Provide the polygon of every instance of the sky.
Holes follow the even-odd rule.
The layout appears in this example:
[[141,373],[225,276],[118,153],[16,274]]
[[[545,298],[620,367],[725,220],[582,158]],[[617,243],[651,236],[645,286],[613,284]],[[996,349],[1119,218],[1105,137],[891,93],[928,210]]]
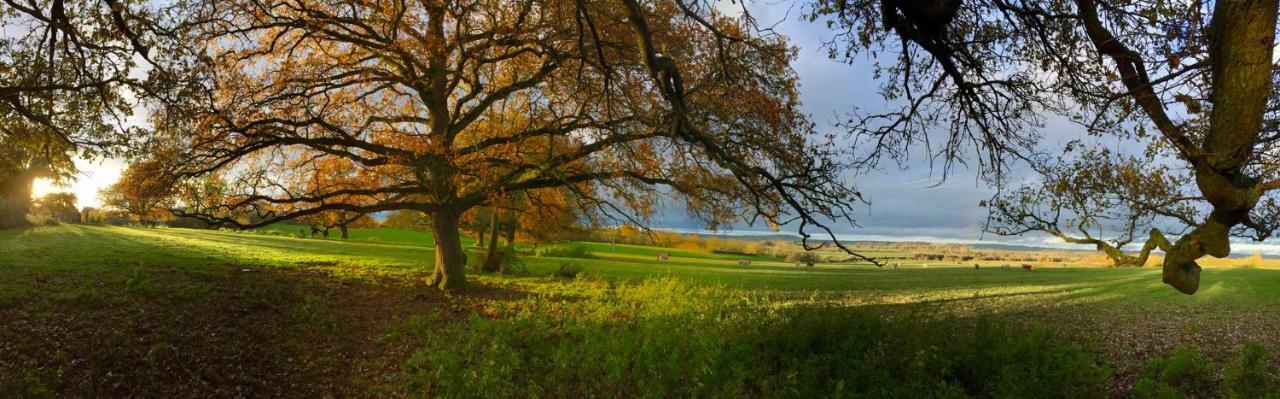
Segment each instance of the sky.
[[116,159],[102,159],[94,161],[81,159],[75,159],[76,166],[79,171],[73,180],[60,185],[48,179],[37,179],[33,186],[33,197],[40,197],[48,193],[61,192],[75,193],[79,207],[100,207],[101,203],[97,195],[100,190],[118,181],[122,171],[126,165],[123,161]]
[[[993,190],[976,179],[974,171],[961,166],[951,170],[944,182],[939,167],[931,167],[926,157],[917,154],[903,166],[888,165],[878,172],[850,177],[850,182],[870,200],[870,204],[856,207],[856,227],[845,223],[831,226],[843,239],[925,240],[968,243],[977,242],[996,242],[1046,246],[1063,246],[1058,240],[1046,235],[1030,235],[1012,238],[998,237],[982,233],[987,214],[977,203],[992,196]],[[873,62],[864,58],[851,64],[829,58],[821,43],[833,36],[823,23],[811,23],[802,19],[803,8],[789,1],[749,2],[749,10],[762,26],[770,26],[798,48],[798,58],[793,65],[801,81],[800,90],[803,110],[817,126],[818,134],[835,130],[834,121],[856,108],[872,111],[885,110],[886,104],[877,92],[879,84],[873,77]],[[70,191],[76,194],[81,206],[99,206],[97,191],[117,181],[124,164],[116,159],[95,162],[81,161],[77,163],[82,173],[65,187],[53,187],[47,182],[40,182],[36,188],[36,195],[54,191]],[[1051,118],[1043,130],[1045,147],[1084,136],[1083,128],[1060,118]],[[702,227],[691,221],[681,209],[665,209],[654,219],[655,227],[696,230]],[[1248,244],[1237,247],[1246,250],[1261,249],[1268,253],[1280,253],[1280,246]],[[739,225],[736,230],[763,230],[763,226]]]
[[[983,239],[982,230],[987,214],[977,203],[992,196],[993,191],[976,179],[975,171],[959,166],[949,172],[944,182],[940,165],[930,165],[927,158],[917,152],[901,168],[888,161],[878,172],[850,177],[849,182],[867,197],[871,204],[856,207],[856,227],[844,223],[831,226],[839,233],[850,236],[930,239],[934,240],[965,241]],[[885,102],[878,93],[879,82],[874,79],[874,63],[863,58],[851,64],[830,58],[822,43],[833,36],[821,21],[811,23],[801,18],[804,11],[801,5],[785,1],[749,2],[748,9],[759,24],[787,37],[799,50],[793,67],[800,79],[800,96],[803,110],[817,126],[818,134],[840,130],[834,122],[857,108],[870,112],[887,110]],[[1052,123],[1046,134],[1049,141],[1078,136],[1082,130],[1067,123]],[[682,212],[672,211],[658,217],[658,224],[668,227],[691,229],[697,227],[686,222]],[[746,226],[735,226],[739,229],[751,229]]]

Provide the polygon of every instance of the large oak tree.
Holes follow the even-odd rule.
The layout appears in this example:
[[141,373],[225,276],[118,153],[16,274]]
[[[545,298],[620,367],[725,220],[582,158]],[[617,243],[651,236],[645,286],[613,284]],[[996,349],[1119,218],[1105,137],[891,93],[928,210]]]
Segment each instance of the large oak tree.
[[[811,137],[811,126],[797,110],[796,77],[789,67],[793,51],[781,37],[757,34],[746,20],[725,17],[695,3],[663,1],[643,4],[634,0],[383,1],[236,0],[218,4],[197,40],[207,46],[212,65],[207,76],[208,96],[165,113],[169,117],[195,117],[194,128],[180,135],[186,150],[184,176],[220,171],[227,175],[234,195],[217,210],[227,215],[250,211],[261,218],[250,224],[228,217],[199,215],[214,223],[250,227],[332,211],[363,213],[412,209],[429,214],[436,244],[433,285],[447,289],[463,287],[465,257],[459,242],[459,215],[515,193],[552,188],[565,188],[600,212],[642,219],[651,214],[664,194],[674,198],[709,225],[738,220],[795,225],[805,237],[813,229],[830,234],[824,223],[845,217],[860,198],[840,177],[843,166],[830,143]],[[298,164],[337,161],[354,172],[344,182],[297,190]],[[519,119],[509,119],[510,110],[519,110]]]

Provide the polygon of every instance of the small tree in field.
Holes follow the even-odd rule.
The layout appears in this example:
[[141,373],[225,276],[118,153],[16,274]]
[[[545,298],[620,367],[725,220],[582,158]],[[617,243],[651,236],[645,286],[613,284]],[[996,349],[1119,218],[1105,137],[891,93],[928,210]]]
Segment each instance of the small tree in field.
[[158,222],[170,217],[170,210],[174,201],[175,180],[161,162],[154,160],[140,160],[129,165],[123,172],[119,181],[101,191],[100,198],[104,206],[117,209],[128,213],[144,225],[154,225]]

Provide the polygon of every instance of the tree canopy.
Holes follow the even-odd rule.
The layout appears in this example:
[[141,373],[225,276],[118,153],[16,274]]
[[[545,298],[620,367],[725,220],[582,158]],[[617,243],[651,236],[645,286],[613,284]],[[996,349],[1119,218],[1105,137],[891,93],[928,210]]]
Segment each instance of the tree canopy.
[[[209,48],[208,95],[166,115],[195,116],[190,129],[178,134],[184,152],[182,176],[229,170],[230,200],[219,208],[226,213],[248,211],[262,217],[252,224],[224,216],[196,215],[215,223],[248,227],[333,211],[365,213],[408,209],[429,213],[437,241],[435,285],[445,288],[463,287],[463,254],[457,242],[460,214],[514,193],[553,188],[569,189],[579,201],[604,214],[642,219],[651,214],[660,195],[674,195],[696,217],[711,226],[735,220],[798,225],[802,235],[844,217],[861,196],[844,183],[838,149],[827,142],[811,140],[812,126],[798,110],[795,75],[788,66],[794,53],[782,37],[757,34],[742,20],[680,2],[594,2],[546,0],[446,2],[425,4],[246,0],[220,3],[195,36]],[[300,184],[320,165],[343,174],[328,174],[323,184]]]

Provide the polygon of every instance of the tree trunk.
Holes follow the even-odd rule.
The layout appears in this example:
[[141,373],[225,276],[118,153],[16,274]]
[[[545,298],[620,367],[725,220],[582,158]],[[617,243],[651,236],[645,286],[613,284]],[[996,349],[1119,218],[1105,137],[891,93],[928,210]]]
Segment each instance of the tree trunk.
[[348,239],[349,237],[348,230],[348,226],[344,224],[343,225],[339,225],[341,236],[342,239]]
[[1208,218],[1189,233],[1179,238],[1165,257],[1162,276],[1164,282],[1187,294],[1194,294],[1198,289],[1201,269],[1196,261],[1203,256],[1225,257],[1230,254],[1229,230],[1246,219],[1263,193],[1258,183],[1243,167],[1251,160],[1258,139],[1272,84],[1272,63],[1277,7],[1277,0],[1216,1],[1210,27],[1209,59],[1212,84],[1210,122],[1199,156],[1190,160],[1195,171],[1197,185],[1205,199],[1214,206]]
[[15,228],[27,225],[25,216],[29,207],[29,201],[23,201],[20,197],[0,196],[0,228]]
[[466,288],[467,284],[465,274],[466,256],[462,249],[459,230],[459,215],[449,210],[432,212],[432,222],[435,245],[435,265],[433,274],[430,284],[434,287],[444,290],[457,290]]
[[491,221],[489,246],[482,270],[485,272],[496,272],[501,270],[501,255],[498,250],[498,231],[499,211],[495,208],[491,215]]
[[27,225],[26,215],[30,208],[31,203],[32,187],[34,183],[34,179],[30,179],[25,176],[18,176],[11,181],[18,181],[15,186],[7,187],[0,187],[0,228],[12,228],[23,227]]
[[506,240],[506,248],[509,250],[514,251],[515,247],[515,238],[517,227],[516,221],[514,217],[511,217],[508,222],[505,233],[506,233],[505,242]]
[[475,247],[482,248],[485,246],[484,242],[485,238],[486,228],[482,225],[477,232],[477,237],[476,242],[474,245]]

